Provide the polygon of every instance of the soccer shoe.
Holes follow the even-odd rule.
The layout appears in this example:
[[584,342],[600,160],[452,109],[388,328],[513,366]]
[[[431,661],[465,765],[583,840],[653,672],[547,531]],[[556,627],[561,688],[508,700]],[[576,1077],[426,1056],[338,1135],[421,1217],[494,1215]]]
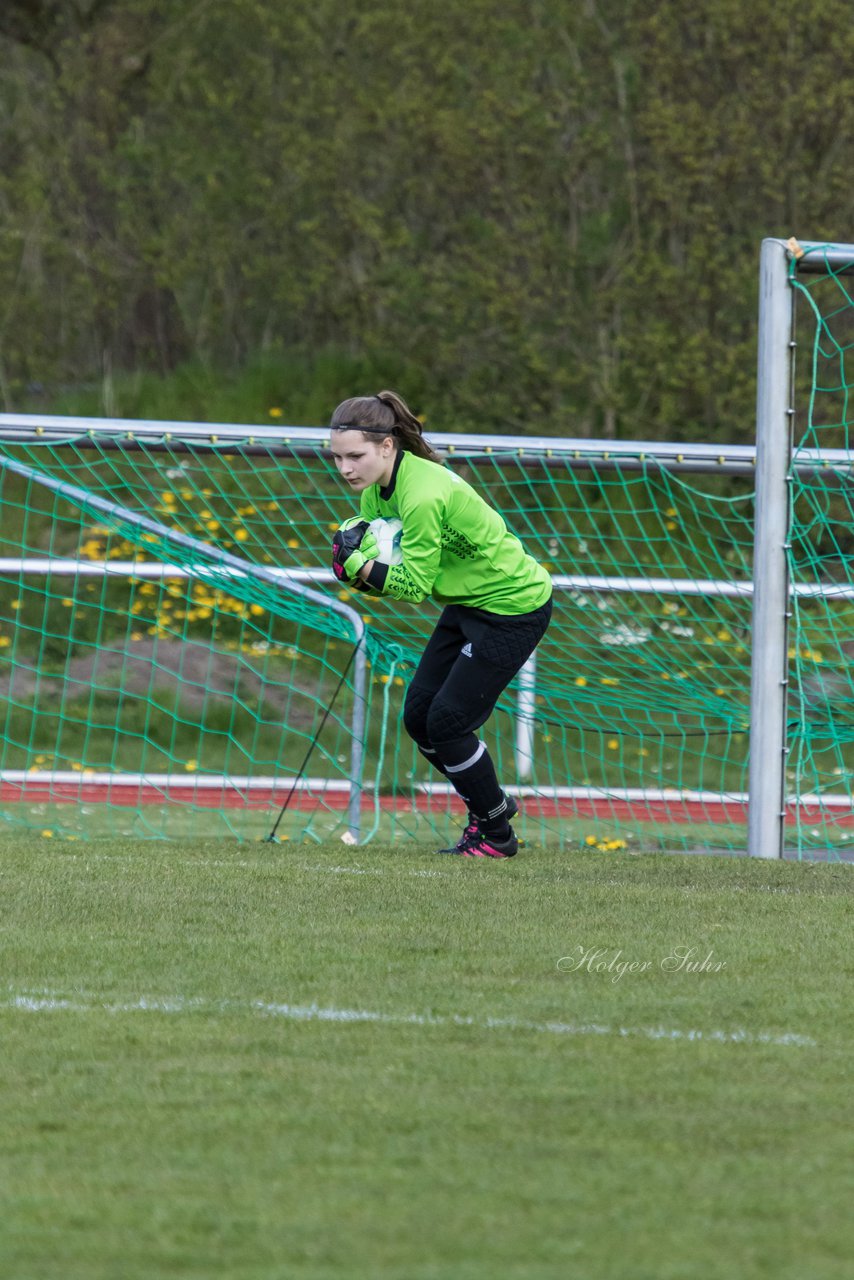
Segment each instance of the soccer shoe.
[[519,809],[518,804],[515,798],[509,795],[506,795],[507,806],[505,815],[508,822],[512,822],[513,818],[518,814]]
[[456,852],[465,857],[504,859],[513,857],[517,854],[519,845],[516,837],[511,827],[509,836],[506,840],[500,841],[478,831],[476,835],[465,837],[459,842]]
[[[478,821],[474,814],[469,811],[467,824],[458,843],[452,847],[442,848],[436,852],[443,854],[457,854],[461,852],[461,845],[466,841],[480,835],[480,829]],[[518,814],[518,805],[514,797],[507,795],[505,797],[507,803],[506,816],[508,823]]]
[[475,838],[480,834],[478,824],[476,818],[470,812],[468,822],[458,843],[451,847],[445,847],[436,851],[441,854],[457,854],[461,852],[462,845],[468,840]]

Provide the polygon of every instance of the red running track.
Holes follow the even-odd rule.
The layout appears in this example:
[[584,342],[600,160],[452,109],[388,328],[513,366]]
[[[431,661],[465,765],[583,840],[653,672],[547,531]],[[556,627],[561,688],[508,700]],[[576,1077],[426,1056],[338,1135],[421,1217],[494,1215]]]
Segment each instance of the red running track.
[[[127,776],[94,781],[78,775],[66,779],[43,774],[0,780],[0,802],[91,804],[109,804],[125,807],[172,804],[202,808],[267,810],[284,804],[291,790],[291,783],[270,781],[270,785],[241,786],[224,779],[211,786],[211,780],[170,779],[162,781],[129,780]],[[601,821],[652,822],[663,825],[701,823],[744,825],[747,820],[747,798],[706,795],[609,795],[601,793],[585,793],[580,789],[569,795],[521,795],[528,817],[540,816],[553,819],[588,818]],[[846,796],[825,797],[820,805],[814,798],[801,800],[800,806],[788,805],[786,823],[832,821],[835,826],[854,827],[854,806]],[[380,796],[379,807],[385,812],[412,812],[414,807],[425,813],[464,812],[464,804],[455,794],[425,792],[414,797]],[[289,809],[312,810],[322,803],[328,809],[346,811],[350,795],[345,785],[332,788],[320,782],[316,785],[302,784],[289,801]],[[361,808],[374,812],[374,794],[365,791]]]

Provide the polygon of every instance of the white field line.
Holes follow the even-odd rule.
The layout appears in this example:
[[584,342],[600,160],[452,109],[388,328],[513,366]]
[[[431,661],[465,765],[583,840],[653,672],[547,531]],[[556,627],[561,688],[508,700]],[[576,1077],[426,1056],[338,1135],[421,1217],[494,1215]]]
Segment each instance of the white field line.
[[[170,864],[196,868],[246,869],[250,870],[269,869],[271,863],[260,855],[256,860],[220,858],[190,858],[170,859]],[[146,860],[146,853],[115,854],[98,852],[68,853],[58,849],[56,856],[72,862],[79,862],[85,866],[92,863],[128,863]],[[284,869],[326,874],[384,877],[387,873],[385,868],[365,868],[341,865],[330,866],[299,863],[294,862]],[[395,867],[393,874],[397,876],[420,877],[448,877],[450,872],[435,869]]]
[[[286,869],[321,874],[384,877],[388,875],[425,878],[450,877],[452,872],[439,869],[395,867],[391,869],[383,867],[367,868],[354,866],[313,864],[293,862]],[[173,865],[200,868],[259,870],[271,867],[269,862],[260,856],[255,860],[223,858],[184,858],[170,860]],[[146,859],[148,852],[121,854],[96,852],[72,853],[57,848],[56,857],[86,865],[99,862],[108,863],[137,862]],[[732,884],[724,887],[726,892],[737,893],[765,892],[779,895],[816,896],[828,897],[833,894],[822,892],[819,887],[802,888],[801,887],[758,884]],[[683,894],[721,892],[721,887],[695,883],[687,883],[669,887]],[[607,887],[642,891],[649,887],[632,880],[611,878],[604,882]]]
[[[295,863],[288,863],[287,869],[321,874],[384,877],[388,875],[425,878],[448,877],[454,873],[444,870],[396,866],[392,869],[383,867],[367,868],[354,866]],[[269,861],[260,856],[255,860],[223,858],[184,858],[170,860],[173,865],[200,868],[259,870],[270,868]],[[72,853],[57,847],[55,857],[86,865],[99,862],[108,863],[137,862],[148,858],[148,852],[121,854],[96,852]],[[805,888],[758,884],[732,884],[724,887],[725,892],[738,893],[766,892],[778,895],[816,896],[829,897],[832,893],[823,893],[819,886]],[[705,884],[687,883],[669,887],[684,894],[722,892],[721,887]],[[611,878],[604,882],[607,887],[642,891],[649,887],[632,880]]]
[[225,1014],[252,1014],[291,1021],[342,1024],[372,1023],[391,1026],[468,1027],[484,1030],[530,1032],[555,1036],[636,1038],[653,1041],[730,1043],[817,1047],[814,1038],[794,1033],[782,1033],[668,1028],[663,1026],[629,1027],[618,1025],[490,1017],[478,1018],[463,1015],[405,1014],[367,1010],[259,1001],[211,1001],[203,998],[171,997],[141,997],[133,1000],[116,1002],[81,993],[70,999],[47,990],[27,993],[11,993],[0,1001],[0,1008],[31,1013],[54,1013],[58,1012],[123,1014],[149,1012],[171,1015],[203,1011]]

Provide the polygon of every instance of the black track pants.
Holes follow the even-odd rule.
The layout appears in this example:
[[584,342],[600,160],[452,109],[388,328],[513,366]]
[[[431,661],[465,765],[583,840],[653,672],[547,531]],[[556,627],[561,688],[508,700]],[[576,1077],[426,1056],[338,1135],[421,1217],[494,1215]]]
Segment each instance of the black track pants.
[[531,655],[547,629],[552,613],[552,600],[532,612],[508,617],[465,606],[446,606],[426,646],[407,693],[404,708],[404,725],[424,756],[445,774],[476,816],[487,820],[504,812],[504,798],[488,753],[475,734],[488,718],[502,692]]

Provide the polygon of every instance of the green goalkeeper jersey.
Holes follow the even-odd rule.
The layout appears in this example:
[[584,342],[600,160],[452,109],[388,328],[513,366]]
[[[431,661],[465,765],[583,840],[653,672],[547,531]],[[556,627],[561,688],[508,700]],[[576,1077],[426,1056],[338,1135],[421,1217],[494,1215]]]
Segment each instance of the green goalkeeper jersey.
[[[502,517],[465,481],[441,464],[401,451],[389,486],[370,485],[361,495],[361,515],[369,521],[379,516],[401,519],[403,563],[389,568],[382,583],[382,593],[401,600],[418,601],[430,596],[443,605],[464,605],[507,616],[529,612],[544,604],[553,592],[549,573],[525,551],[519,539],[509,531]],[[377,583],[372,572],[369,581]]]

